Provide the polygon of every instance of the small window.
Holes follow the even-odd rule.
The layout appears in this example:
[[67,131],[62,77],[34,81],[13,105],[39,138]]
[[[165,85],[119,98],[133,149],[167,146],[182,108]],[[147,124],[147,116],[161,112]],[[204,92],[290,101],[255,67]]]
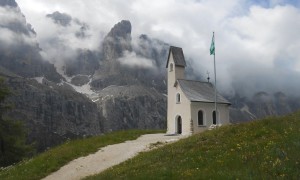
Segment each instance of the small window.
[[170,63],[170,72],[173,71],[173,63]]
[[204,125],[204,121],[203,112],[201,109],[199,112],[198,110],[198,124],[199,126]]
[[180,93],[177,93],[176,98],[176,103],[180,103],[181,99],[180,100],[181,96],[180,98]]
[[217,120],[216,111],[213,111],[212,115],[213,119],[213,124],[217,124]]

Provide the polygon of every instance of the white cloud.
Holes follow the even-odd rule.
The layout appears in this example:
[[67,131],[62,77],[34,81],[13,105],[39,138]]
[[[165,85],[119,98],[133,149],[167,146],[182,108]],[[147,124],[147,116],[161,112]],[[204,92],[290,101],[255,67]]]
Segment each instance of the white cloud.
[[[269,0],[266,5],[255,4],[251,1],[243,0],[228,0],[224,1],[212,0],[203,0],[199,1],[191,0],[155,0],[151,1],[145,0],[130,0],[126,1],[114,0],[68,0],[64,1],[56,0],[46,0],[42,1],[32,0],[17,0],[28,21],[32,23],[38,34],[38,39],[42,45],[54,37],[59,37],[61,41],[66,42],[73,48],[82,47],[96,47],[113,25],[123,19],[127,19],[131,21],[133,27],[132,32],[134,38],[143,33],[173,45],[182,47],[186,56],[194,59],[194,70],[206,78],[206,72],[198,69],[208,70],[213,76],[213,57],[208,54],[211,41],[212,31],[216,31],[216,55],[219,85],[224,89],[230,90],[238,80],[247,89],[247,85],[256,90],[264,89],[262,85],[265,80],[272,81],[267,85],[275,90],[290,89],[300,92],[299,85],[284,82],[284,80],[299,77],[300,69],[300,35],[298,31],[300,27],[300,12],[298,8],[288,4],[283,0]],[[59,29],[49,22],[45,20],[44,16],[55,11],[64,12],[90,25],[91,38],[83,41],[72,38],[72,33],[78,28],[74,25],[68,29]],[[142,62],[151,67],[147,59],[131,63],[133,64]],[[127,53],[126,57],[136,60],[136,55]],[[281,71],[293,72],[288,74],[277,73]],[[278,83],[275,79],[281,79]]]
[[9,46],[13,44],[14,33],[11,31],[7,29],[1,28],[0,27],[0,32],[1,36],[0,37],[0,41],[2,42],[2,46],[4,45]]
[[154,68],[154,64],[152,60],[143,57],[137,56],[135,52],[131,52],[125,51],[122,57],[117,60],[121,63],[121,64],[125,66],[132,67],[148,68]]
[[25,21],[25,18],[21,16],[18,14],[18,10],[14,8],[4,7],[0,7],[0,17],[1,15],[0,24],[2,25],[6,25],[12,22],[18,21],[20,22]]
[[12,46],[16,45],[19,43],[24,43],[32,45],[36,45],[36,40],[33,34],[29,30],[27,26],[26,19],[23,17],[18,8],[2,7],[0,7],[0,35],[1,33],[0,39],[1,43],[1,47],[5,47],[8,48]]

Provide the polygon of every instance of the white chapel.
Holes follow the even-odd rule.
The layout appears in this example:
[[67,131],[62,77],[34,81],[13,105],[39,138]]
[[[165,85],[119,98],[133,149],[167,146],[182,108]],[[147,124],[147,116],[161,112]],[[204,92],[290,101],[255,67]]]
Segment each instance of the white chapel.
[[167,114],[167,134],[180,134],[187,135],[201,132],[211,127],[229,123],[229,110],[230,102],[219,94],[217,94],[217,113],[215,113],[215,100],[214,102],[215,93],[214,86],[209,82],[204,82],[189,80],[185,80],[185,70],[186,64],[182,48],[171,46],[170,48],[166,67],[168,71],[168,85],[167,89],[168,93]]

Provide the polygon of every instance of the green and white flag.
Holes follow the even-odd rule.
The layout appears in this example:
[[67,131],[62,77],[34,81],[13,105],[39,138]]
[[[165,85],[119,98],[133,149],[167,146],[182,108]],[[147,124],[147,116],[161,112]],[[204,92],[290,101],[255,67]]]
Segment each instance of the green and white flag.
[[210,49],[210,55],[215,55],[215,49],[214,36],[214,32],[213,35]]

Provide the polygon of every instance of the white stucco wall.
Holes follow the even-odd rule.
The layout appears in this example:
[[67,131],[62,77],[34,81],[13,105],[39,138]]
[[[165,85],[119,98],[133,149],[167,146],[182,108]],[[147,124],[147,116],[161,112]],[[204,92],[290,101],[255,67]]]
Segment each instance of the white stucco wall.
[[[201,132],[205,130],[213,124],[213,118],[212,114],[215,109],[214,103],[193,102],[192,102],[191,105],[191,118],[193,121],[193,133],[196,133]],[[229,124],[229,105],[225,104],[218,104],[217,108],[218,110],[218,118],[220,122],[221,125]],[[203,126],[199,126],[198,123],[198,111],[202,109],[204,118],[203,117],[204,123],[204,125]]]
[[[184,67],[175,67],[173,57],[171,53],[168,66],[168,94],[167,115],[167,134],[173,134],[177,133],[177,120],[178,116],[181,116],[182,122],[182,134],[190,134],[191,111],[189,109],[190,105],[190,101],[186,98],[178,84],[175,88],[174,85],[177,79],[184,79]],[[180,93],[181,100],[179,104],[176,101],[176,97],[177,93]],[[173,71],[170,71],[170,64],[173,63]]]

